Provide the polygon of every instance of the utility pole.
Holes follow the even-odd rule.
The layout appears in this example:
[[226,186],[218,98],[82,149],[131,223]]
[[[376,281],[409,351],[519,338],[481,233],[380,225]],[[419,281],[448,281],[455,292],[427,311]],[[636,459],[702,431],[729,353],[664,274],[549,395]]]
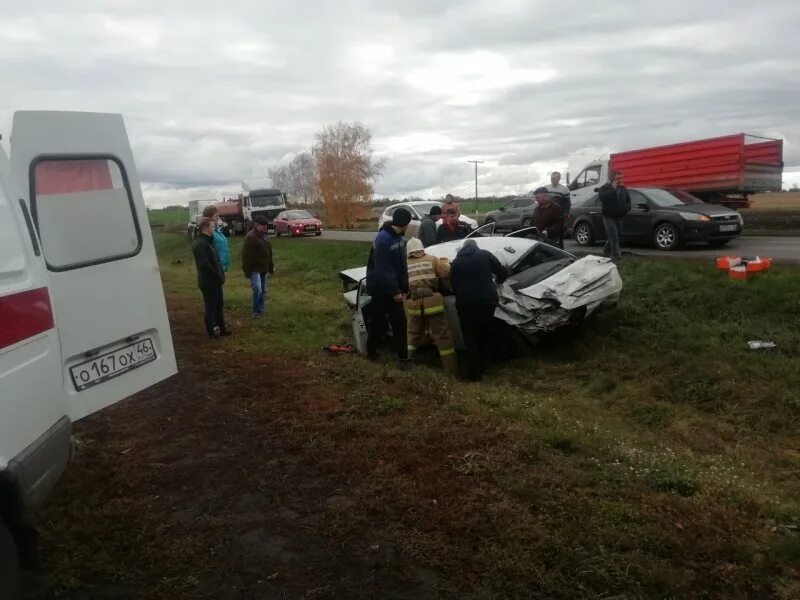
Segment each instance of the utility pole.
[[469,160],[468,163],[473,163],[475,166],[475,200],[474,209],[476,217],[478,213],[478,188],[477,171],[477,167],[479,163],[481,164],[485,161],[481,160]]

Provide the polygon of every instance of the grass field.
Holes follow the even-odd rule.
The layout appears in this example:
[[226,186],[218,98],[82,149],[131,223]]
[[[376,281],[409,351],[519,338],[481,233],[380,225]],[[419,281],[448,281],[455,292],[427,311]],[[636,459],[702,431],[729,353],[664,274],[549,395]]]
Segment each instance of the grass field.
[[171,209],[152,209],[148,211],[149,220],[151,224],[164,225],[171,225],[180,224],[184,226],[188,223],[189,213],[188,208],[184,209],[173,208]]
[[[800,274],[780,267],[748,282],[733,282],[705,264],[630,260],[621,265],[625,286],[619,308],[600,315],[578,332],[548,338],[532,356],[495,366],[484,384],[463,384],[421,365],[406,373],[352,356],[328,356],[319,347],[350,336],[336,271],[365,263],[367,245],[284,239],[273,242],[276,262],[265,320],[249,319],[249,289],[236,267],[241,239],[231,240],[234,266],[224,289],[234,336],[212,346],[201,337],[199,299],[189,245],[182,235],[155,235],[181,369],[178,378],[91,418],[79,426],[80,449],[74,466],[41,515],[45,548],[51,557],[43,589],[81,597],[233,597],[232,585],[240,597],[510,598],[643,597],[800,598],[800,395]],[[751,338],[776,341],[776,350],[752,352],[745,345]]]
[[757,194],[750,197],[752,203],[752,207],[743,211],[744,214],[765,211],[775,211],[800,212],[800,192],[785,192],[781,193]]

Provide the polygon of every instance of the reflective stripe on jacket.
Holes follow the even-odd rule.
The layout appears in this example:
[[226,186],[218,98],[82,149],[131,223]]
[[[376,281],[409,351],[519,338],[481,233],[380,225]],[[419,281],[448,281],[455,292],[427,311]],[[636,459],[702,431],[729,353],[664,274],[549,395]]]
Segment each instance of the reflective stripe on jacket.
[[409,317],[421,317],[437,315],[444,313],[445,309],[443,298],[441,294],[437,292],[429,296],[423,298],[417,299],[410,298],[406,300],[405,305]]

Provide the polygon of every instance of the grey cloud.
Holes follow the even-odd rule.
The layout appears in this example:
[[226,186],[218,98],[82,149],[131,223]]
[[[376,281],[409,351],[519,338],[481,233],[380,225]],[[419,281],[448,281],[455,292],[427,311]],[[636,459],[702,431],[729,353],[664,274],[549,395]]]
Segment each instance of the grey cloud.
[[[777,0],[754,10],[753,2],[713,0],[700,4],[688,0],[588,5],[575,0],[557,4],[518,0],[453,2],[443,0],[396,3],[351,0],[347,3],[197,0],[191,5],[143,0],[50,2],[33,19],[26,4],[4,6],[5,27],[0,32],[0,79],[10,91],[0,103],[0,131],[7,131],[14,108],[37,108],[111,111],[124,113],[147,194],[159,203],[203,193],[262,173],[312,145],[314,133],[329,122],[358,119],[372,128],[377,153],[389,161],[376,191],[389,195],[436,195],[445,190],[467,196],[474,194],[471,158],[485,159],[479,170],[480,193],[523,191],[545,179],[549,170],[581,167],[580,161],[613,151],[739,131],[784,137],[786,165],[800,165],[800,107],[796,75],[800,70],[800,4]],[[800,179],[800,168],[787,166],[787,182]]]

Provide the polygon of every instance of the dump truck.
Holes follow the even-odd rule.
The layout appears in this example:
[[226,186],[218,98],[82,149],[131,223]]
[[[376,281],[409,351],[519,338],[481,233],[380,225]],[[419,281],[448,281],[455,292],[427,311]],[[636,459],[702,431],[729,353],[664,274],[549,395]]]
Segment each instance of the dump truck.
[[234,235],[247,232],[256,216],[264,216],[267,220],[269,229],[274,229],[273,221],[278,214],[286,209],[286,195],[278,189],[265,188],[246,191],[216,204],[220,217],[225,223],[225,231],[227,235]]
[[575,178],[567,180],[573,206],[577,206],[595,194],[598,187],[608,181],[609,174],[614,171],[622,172],[624,184],[629,187],[651,187],[670,188],[685,191],[707,202],[720,204],[733,208],[745,208],[750,206],[749,195],[763,192],[780,191],[782,187],[783,157],[783,140],[738,133],[732,135],[614,153],[606,160],[593,161],[584,167]]

